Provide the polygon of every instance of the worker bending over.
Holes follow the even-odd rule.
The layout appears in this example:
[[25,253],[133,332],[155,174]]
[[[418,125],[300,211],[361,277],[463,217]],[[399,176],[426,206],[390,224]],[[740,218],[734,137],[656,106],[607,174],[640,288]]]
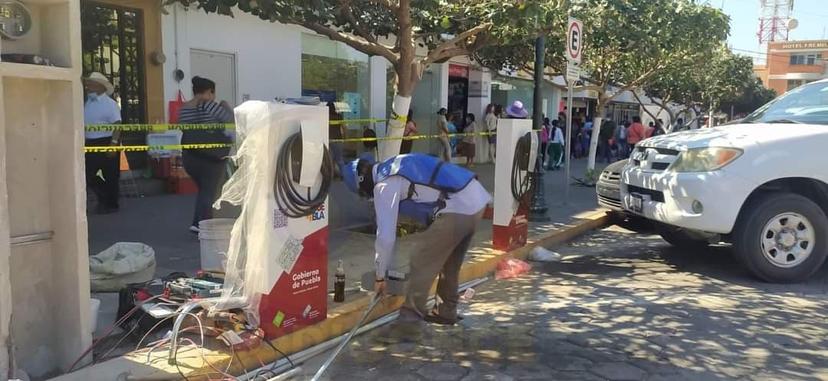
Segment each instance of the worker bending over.
[[[418,248],[411,257],[406,297],[399,314],[402,322],[426,321],[434,323],[452,325],[458,321],[457,313],[459,272],[476,227],[491,197],[477,179],[474,173],[458,166],[425,154],[407,154],[396,156],[377,164],[368,156],[349,162],[343,172],[343,179],[350,189],[364,197],[373,198],[376,216],[377,228],[375,248],[375,261],[376,273],[374,290],[379,294],[384,293],[390,263],[394,254],[398,217],[404,216],[428,227],[426,231],[418,235]],[[440,277],[437,287],[438,302],[433,310],[427,310],[428,293],[438,273]]]

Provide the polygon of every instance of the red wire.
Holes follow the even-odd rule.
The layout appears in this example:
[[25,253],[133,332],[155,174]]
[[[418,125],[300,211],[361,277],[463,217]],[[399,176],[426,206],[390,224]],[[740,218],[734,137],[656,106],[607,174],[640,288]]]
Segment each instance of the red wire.
[[129,311],[108,328],[102,336],[98,339],[93,341],[91,345],[75,360],[67,371],[67,373],[72,372],[77,364],[87,355],[93,350],[95,346],[99,343],[105,338],[109,336],[114,329],[122,324],[130,317],[144,304],[152,300],[159,298],[162,295],[157,295],[145,300],[138,303]]

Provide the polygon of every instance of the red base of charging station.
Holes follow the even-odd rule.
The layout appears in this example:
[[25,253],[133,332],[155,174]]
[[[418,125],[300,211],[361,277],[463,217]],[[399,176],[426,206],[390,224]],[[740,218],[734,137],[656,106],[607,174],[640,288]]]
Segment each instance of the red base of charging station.
[[517,249],[526,245],[528,234],[528,202],[520,203],[516,212],[510,221],[508,226],[493,225],[493,245],[494,249],[504,251],[509,251]]
[[282,274],[270,293],[262,296],[259,309],[261,321],[260,326],[264,331],[267,338],[272,339],[319,322],[325,320],[327,315],[327,308],[328,228],[326,227],[307,236],[302,242],[303,248],[298,259],[291,272]]

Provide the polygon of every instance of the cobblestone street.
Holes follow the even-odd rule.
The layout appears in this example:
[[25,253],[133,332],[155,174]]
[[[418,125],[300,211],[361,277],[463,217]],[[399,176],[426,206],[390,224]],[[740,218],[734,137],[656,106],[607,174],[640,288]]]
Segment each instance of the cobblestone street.
[[[428,326],[420,343],[387,340],[393,326],[382,327],[355,339],[330,368],[326,379],[343,380],[634,380],[828,380],[828,302],[825,298],[828,282],[825,269],[808,282],[794,285],[773,285],[757,282],[738,264],[728,247],[714,247],[696,252],[677,250],[667,245],[657,235],[639,234],[614,226],[579,239],[564,247],[553,248],[565,256],[560,263],[534,264],[533,272],[515,280],[490,281],[477,287],[475,298],[461,309],[466,318],[455,327]],[[303,365],[303,378],[309,378],[327,357],[326,352]]]

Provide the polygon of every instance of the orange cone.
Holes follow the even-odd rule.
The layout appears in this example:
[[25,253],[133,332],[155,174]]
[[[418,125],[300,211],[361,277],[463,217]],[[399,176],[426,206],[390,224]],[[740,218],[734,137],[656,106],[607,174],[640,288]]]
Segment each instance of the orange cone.
[[125,151],[121,151],[120,154],[120,171],[122,172],[131,170],[130,169],[129,164],[127,158],[126,154],[125,156]]

